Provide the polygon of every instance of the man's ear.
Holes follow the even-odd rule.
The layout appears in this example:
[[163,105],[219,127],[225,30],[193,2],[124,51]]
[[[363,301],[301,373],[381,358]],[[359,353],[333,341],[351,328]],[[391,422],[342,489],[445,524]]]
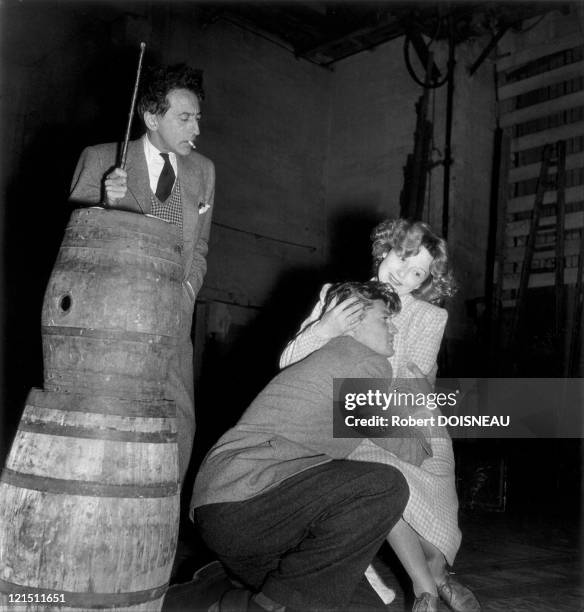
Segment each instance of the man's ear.
[[144,113],[144,122],[148,130],[155,131],[158,129],[158,120],[157,115],[146,111]]

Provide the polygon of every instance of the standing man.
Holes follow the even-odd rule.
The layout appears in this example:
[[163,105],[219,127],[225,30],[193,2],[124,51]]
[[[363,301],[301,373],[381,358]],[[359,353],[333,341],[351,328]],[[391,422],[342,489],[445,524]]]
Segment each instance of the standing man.
[[105,207],[153,215],[181,228],[183,241],[183,292],[180,343],[169,364],[168,397],[176,402],[180,480],[183,481],[189,464],[195,430],[193,364],[193,349],[190,335],[195,301],[204,279],[214,197],[215,175],[213,162],[194,151],[194,143],[200,132],[201,103],[204,98],[201,72],[183,64],[153,69],[144,82],[137,109],[147,130],[143,137],[128,144],[126,169],[117,168],[118,143],[109,143],[88,147],[83,151],[74,174],[70,199],[73,204],[82,206],[100,204]]

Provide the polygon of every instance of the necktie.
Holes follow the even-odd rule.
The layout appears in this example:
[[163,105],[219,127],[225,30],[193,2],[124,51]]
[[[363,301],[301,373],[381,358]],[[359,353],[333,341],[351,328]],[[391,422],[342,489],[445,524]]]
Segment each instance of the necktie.
[[159,153],[164,160],[164,165],[157,184],[156,195],[160,202],[165,202],[171,194],[175,179],[175,174],[169,159],[169,153]]

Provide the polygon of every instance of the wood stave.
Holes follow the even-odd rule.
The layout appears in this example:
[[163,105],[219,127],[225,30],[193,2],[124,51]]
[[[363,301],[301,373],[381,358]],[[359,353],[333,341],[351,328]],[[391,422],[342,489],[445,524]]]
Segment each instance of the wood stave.
[[[178,534],[179,499],[176,425],[170,401],[160,404],[162,416],[156,417],[150,403],[99,397],[92,406],[93,398],[32,389],[25,409],[24,428],[18,431],[0,482],[0,579],[30,589],[48,589],[77,592],[81,598],[86,593],[128,593],[126,606],[121,595],[111,609],[160,609],[161,595],[145,604],[135,603],[136,592],[164,587],[169,580]],[[110,434],[117,428],[124,433],[152,434],[165,429],[169,435],[157,443],[120,441]],[[76,438],[70,434],[71,428],[95,430],[95,438]],[[36,432],[25,431],[26,423],[35,422],[41,429]],[[136,403],[130,416],[123,416],[124,410]],[[51,433],[40,433],[43,425],[51,426]],[[54,435],[60,423],[65,436]],[[120,572],[120,559],[126,567]],[[64,482],[69,490],[61,489]]]
[[113,390],[118,397],[164,399],[168,362],[179,337],[182,291],[182,240],[178,229],[161,220],[125,212],[92,208],[73,211],[45,295],[42,314],[43,349],[45,372],[45,387],[52,390],[104,394]]

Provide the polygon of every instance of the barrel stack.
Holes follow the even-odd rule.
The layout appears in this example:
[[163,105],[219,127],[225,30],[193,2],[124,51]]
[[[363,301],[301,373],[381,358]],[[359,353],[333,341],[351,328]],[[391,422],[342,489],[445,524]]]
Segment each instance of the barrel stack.
[[179,495],[175,404],[166,398],[166,377],[169,360],[178,340],[181,311],[182,241],[178,228],[152,217],[94,207],[73,211],[44,298],[42,320],[44,388],[31,390],[0,481],[0,604],[20,604],[26,609],[94,609],[150,611],[161,609],[175,554],[179,519]]

